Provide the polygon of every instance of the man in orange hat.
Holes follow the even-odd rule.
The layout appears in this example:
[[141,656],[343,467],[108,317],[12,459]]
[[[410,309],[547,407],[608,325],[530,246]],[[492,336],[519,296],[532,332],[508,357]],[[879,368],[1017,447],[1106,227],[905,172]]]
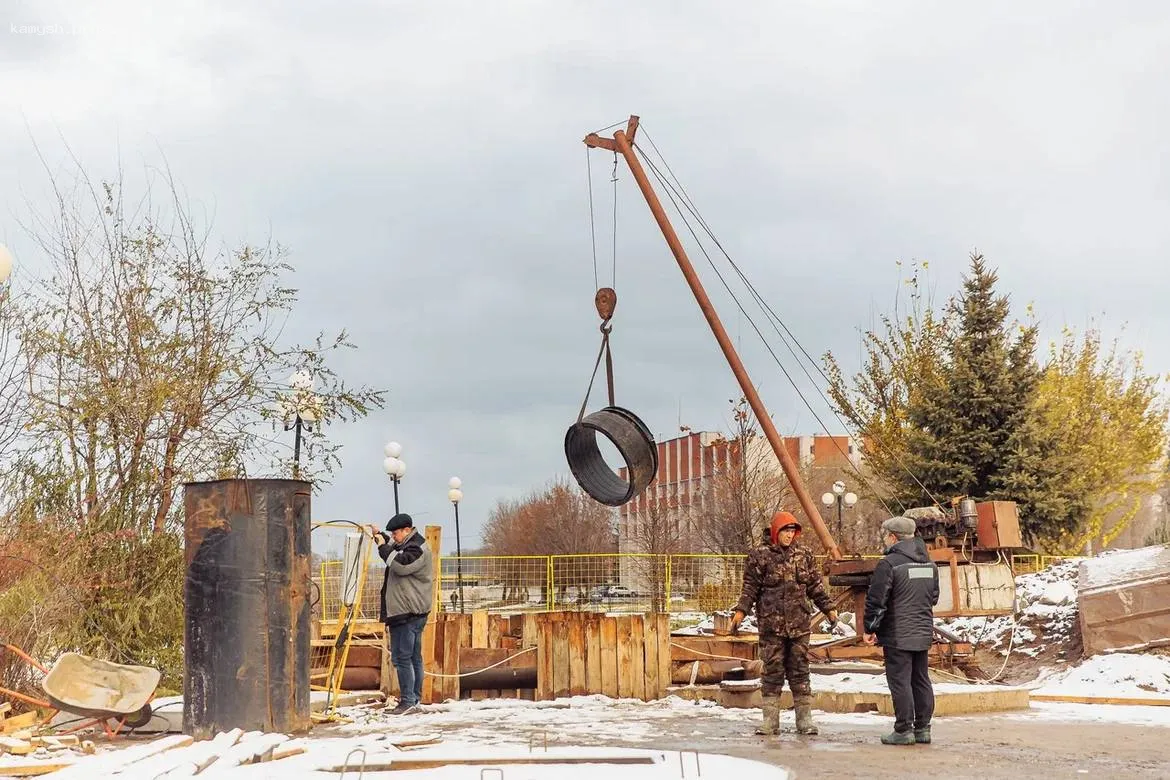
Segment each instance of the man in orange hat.
[[835,625],[837,618],[811,550],[797,542],[802,526],[790,512],[776,512],[771,522],[768,543],[753,549],[748,558],[744,574],[742,592],[733,617],[733,626],[736,630],[746,614],[754,608],[759,632],[759,656],[763,663],[762,692],[763,723],[757,730],[758,734],[773,735],[779,732],[780,695],[786,677],[793,696],[798,734],[817,734],[819,729],[812,723],[811,689],[808,658],[812,612],[809,600]]

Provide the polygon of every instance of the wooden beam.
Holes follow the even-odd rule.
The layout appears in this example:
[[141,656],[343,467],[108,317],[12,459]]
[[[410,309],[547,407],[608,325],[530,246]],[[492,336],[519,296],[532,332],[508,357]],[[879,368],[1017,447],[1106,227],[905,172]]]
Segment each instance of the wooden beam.
[[[423,634],[423,670],[440,671],[436,666],[435,627],[439,615],[440,597],[440,568],[441,526],[429,525],[425,527],[425,537],[432,556],[433,574],[431,609],[427,625]],[[427,703],[435,703],[435,678],[429,675],[424,675],[422,702]]]
[[537,624],[538,674],[536,700],[547,701],[555,698],[554,687],[554,670],[553,625],[551,621],[547,619],[547,615],[543,615]]
[[610,616],[603,616],[600,622],[601,674],[601,694],[611,698],[617,698],[619,694],[618,673],[618,641],[617,618]]
[[657,632],[658,631],[656,618],[655,614],[648,614],[642,617],[643,629],[644,675],[645,679],[642,695],[643,700],[649,701],[659,698],[659,673],[658,654],[659,646]]
[[567,630],[569,667],[569,694],[573,696],[584,695],[589,692],[586,685],[586,648],[584,626],[582,615],[576,613],[569,616]]
[[599,615],[592,613],[587,615],[585,625],[586,679],[587,693],[592,694],[599,694],[604,693],[603,688],[601,650],[601,619]]

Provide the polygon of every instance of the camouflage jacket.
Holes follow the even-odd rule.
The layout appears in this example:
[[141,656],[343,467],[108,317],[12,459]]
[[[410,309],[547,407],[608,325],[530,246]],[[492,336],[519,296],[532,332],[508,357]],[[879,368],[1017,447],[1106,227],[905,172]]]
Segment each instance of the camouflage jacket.
[[777,545],[766,544],[751,550],[744,573],[742,592],[736,609],[748,615],[754,607],[760,634],[787,637],[798,637],[810,633],[810,624],[813,612],[809,600],[815,603],[817,609],[827,613],[832,607],[832,603],[824,587],[822,575],[817,568],[813,554],[805,547],[795,542],[787,548]]

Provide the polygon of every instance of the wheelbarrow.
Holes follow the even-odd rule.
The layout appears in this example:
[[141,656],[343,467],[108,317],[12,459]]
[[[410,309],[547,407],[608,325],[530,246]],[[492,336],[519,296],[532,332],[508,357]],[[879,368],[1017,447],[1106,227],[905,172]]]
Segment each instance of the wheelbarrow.
[[[148,667],[117,664],[76,653],[63,653],[50,670],[13,645],[0,645],[2,649],[12,652],[46,674],[40,684],[46,696],[44,701],[0,687],[1,693],[41,708],[53,710],[43,722],[47,724],[59,711],[81,716],[86,722],[64,731],[70,733],[101,724],[107,735],[114,738],[123,728],[139,728],[148,724],[153,716],[151,702],[161,677],[159,670]],[[116,721],[111,729],[110,721]]]

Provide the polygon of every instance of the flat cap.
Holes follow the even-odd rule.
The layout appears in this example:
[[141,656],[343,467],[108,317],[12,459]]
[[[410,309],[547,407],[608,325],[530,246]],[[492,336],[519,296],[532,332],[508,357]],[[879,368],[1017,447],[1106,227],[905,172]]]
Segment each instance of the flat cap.
[[909,518],[902,516],[895,516],[883,522],[881,528],[883,532],[892,533],[900,538],[908,538],[915,535],[917,528],[915,521]]

